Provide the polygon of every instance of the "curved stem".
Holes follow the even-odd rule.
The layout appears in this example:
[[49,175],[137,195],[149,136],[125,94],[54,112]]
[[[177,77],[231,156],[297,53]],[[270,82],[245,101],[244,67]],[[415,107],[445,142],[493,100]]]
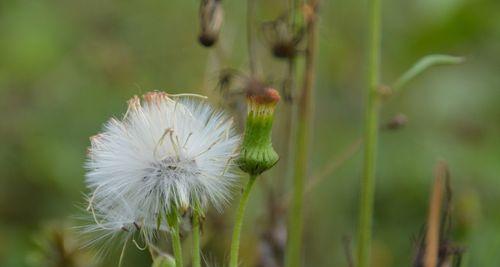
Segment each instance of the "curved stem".
[[174,208],[172,212],[173,213],[167,214],[167,221],[169,225],[170,229],[171,239],[173,252],[175,260],[176,266],[177,267],[183,267],[182,248],[180,236],[180,219],[178,211]]
[[375,169],[377,149],[379,110],[380,104],[380,100],[378,92],[379,81],[381,34],[381,0],[370,0],[370,18],[369,22],[370,36],[370,43],[368,56],[369,64],[367,94],[367,104],[365,116],[364,137],[365,142],[364,147],[364,152],[363,175],[361,183],[361,197],[360,201],[357,258],[357,267],[365,267],[369,266],[372,232],[373,208],[375,185]]
[[193,260],[192,266],[195,267],[201,267],[201,261],[200,254],[201,256],[200,241],[200,215],[199,211],[196,207],[193,212],[192,224],[193,238],[193,249],[192,262]]
[[440,65],[459,64],[464,62],[466,60],[462,57],[460,57],[445,55],[435,54],[433,55],[428,55],[422,58],[417,62],[409,69],[399,77],[393,85],[392,88],[395,91],[401,90],[407,83],[419,75],[426,70],[434,66]]
[[246,186],[243,191],[239,204],[237,212],[236,217],[232,238],[230,256],[230,267],[238,267],[238,257],[240,241],[240,237],[244,216],[245,211],[249,198],[250,193],[257,176],[251,175]]

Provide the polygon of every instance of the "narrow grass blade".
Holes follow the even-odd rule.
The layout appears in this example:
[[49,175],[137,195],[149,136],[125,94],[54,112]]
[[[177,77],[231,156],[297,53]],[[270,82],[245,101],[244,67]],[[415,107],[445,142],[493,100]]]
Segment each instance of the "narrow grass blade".
[[429,55],[425,56],[418,61],[408,70],[402,75],[398,79],[393,85],[392,87],[394,91],[398,91],[413,79],[431,67],[439,65],[454,65],[462,63],[466,60],[462,57],[459,57],[447,55],[441,55],[437,54],[435,55]]

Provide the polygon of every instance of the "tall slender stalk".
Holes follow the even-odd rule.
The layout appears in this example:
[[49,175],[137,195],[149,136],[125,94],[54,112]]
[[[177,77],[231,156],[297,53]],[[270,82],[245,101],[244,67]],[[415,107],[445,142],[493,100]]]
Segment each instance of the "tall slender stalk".
[[364,151],[363,174],[361,184],[361,188],[358,237],[357,264],[358,267],[365,267],[369,266],[372,231],[372,225],[375,179],[375,166],[376,162],[379,116],[380,98],[378,92],[380,67],[381,33],[381,0],[370,0],[369,3],[370,16],[369,21],[369,42],[368,59],[369,63],[367,93],[367,103],[365,116],[364,135]]
[[167,219],[170,229],[171,239],[173,252],[175,260],[176,266],[177,267],[183,267],[182,248],[180,236],[180,219],[179,212],[175,209],[173,209],[172,213],[171,213],[167,215]]
[[307,45],[305,57],[305,67],[303,87],[299,98],[297,120],[297,131],[295,153],[295,165],[293,187],[293,194],[291,210],[289,217],[288,228],[288,239],[285,258],[285,266],[290,267],[297,267],[301,265],[301,244],[302,222],[303,197],[304,187],[304,179],[307,173],[309,154],[310,124],[312,116],[312,97],[315,75],[316,48],[317,30],[317,19],[316,14],[317,0],[309,0],[308,5],[311,9],[311,14],[306,14],[307,26]]
[[171,235],[172,239],[172,243],[176,266],[183,267],[182,250],[180,237],[180,233],[179,224],[178,224],[170,231],[172,231]]
[[252,175],[249,178],[248,182],[243,191],[239,204],[236,216],[236,219],[233,231],[231,246],[230,251],[230,267],[238,267],[238,257],[240,242],[240,238],[241,232],[245,211],[249,198],[250,193],[256,179],[256,176]]
[[446,166],[444,162],[439,162],[435,170],[435,179],[432,188],[431,196],[429,204],[429,212],[427,224],[427,230],[425,242],[424,265],[426,267],[436,267],[438,263],[439,252],[440,232],[441,208],[442,210],[444,180],[446,175]]
[[297,124],[295,123],[297,116],[295,101],[296,81],[296,58],[289,58],[287,64],[287,76],[285,82],[285,98],[284,105],[282,105],[282,115],[281,120],[283,128],[280,135],[282,138],[281,142],[282,148],[280,152],[280,159],[283,164],[282,174],[278,176],[276,180],[277,188],[277,194],[283,198],[286,187],[283,186],[286,181],[290,181],[293,179],[294,171],[294,149],[296,137],[293,131]]
[[254,35],[253,25],[254,23],[254,17],[256,9],[256,0],[247,0],[247,44],[249,59],[249,63],[250,75],[251,77],[255,77],[257,69],[256,46]]
[[196,207],[193,211],[192,225],[193,239],[192,263],[192,267],[201,267],[201,261],[200,254],[201,256],[200,243],[200,214],[199,209],[200,208]]
[[[279,175],[277,181],[278,186],[277,188],[279,196],[283,195],[283,191],[286,187],[280,186],[284,184],[284,180],[293,180],[293,147],[295,143],[294,137],[292,133],[296,116],[294,101],[296,84],[296,55],[287,59],[287,71],[284,83],[284,96],[285,98],[282,115],[283,127],[281,136],[283,136],[281,157],[281,161],[284,162],[284,170],[283,175]],[[289,20],[289,28],[294,35],[296,30],[295,14],[297,6],[296,1],[298,0],[289,0],[288,4]]]

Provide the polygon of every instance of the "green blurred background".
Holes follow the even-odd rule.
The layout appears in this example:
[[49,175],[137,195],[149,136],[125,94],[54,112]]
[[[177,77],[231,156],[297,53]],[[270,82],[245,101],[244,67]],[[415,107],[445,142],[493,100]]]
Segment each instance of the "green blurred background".
[[[198,0],[115,1],[97,0],[74,1],[52,0],[1,0],[0,9],[0,267],[42,266],[34,261],[48,224],[73,224],[83,205],[85,148],[89,145],[88,137],[98,132],[103,122],[112,116],[120,116],[126,109],[125,101],[133,95],[160,88],[171,93],[196,92],[212,95],[213,102],[220,102],[214,89],[218,77],[217,53],[202,47],[196,41],[198,30]],[[445,159],[450,165],[454,194],[455,240],[467,247],[466,266],[499,266],[500,262],[500,176],[500,2],[496,0],[384,0],[383,81],[390,83],[419,58],[429,53],[444,53],[467,57],[464,65],[434,68],[415,80],[383,108],[382,117],[384,122],[401,112],[408,116],[408,125],[397,131],[382,131],[380,135],[374,232],[373,266],[410,266],[414,253],[414,239],[425,223],[433,167],[438,159]],[[319,30],[319,55],[311,162],[311,172],[320,169],[333,156],[338,155],[361,135],[364,97],[366,0],[323,0]],[[304,243],[305,267],[346,266],[341,239],[344,235],[355,237],[361,158],[359,152],[306,197]],[[224,1],[225,17],[221,40],[227,59],[220,67],[246,69],[245,4],[241,1]],[[262,189],[266,182],[261,181],[259,189],[254,193],[244,229],[242,261],[249,264],[255,260],[259,235],[265,226],[266,206]],[[259,57],[264,78],[275,81],[277,87],[285,72],[285,63],[272,58],[265,41],[259,33]],[[284,12],[285,0],[261,1],[256,20],[261,22],[275,18]],[[124,266],[149,266],[148,255],[130,248]],[[229,250],[228,238],[218,240],[223,252],[207,256],[220,260]],[[227,234],[231,229],[232,216],[228,216],[220,234]],[[106,266],[117,265],[117,253],[111,252]],[[272,180],[275,173],[269,173],[265,179]]]

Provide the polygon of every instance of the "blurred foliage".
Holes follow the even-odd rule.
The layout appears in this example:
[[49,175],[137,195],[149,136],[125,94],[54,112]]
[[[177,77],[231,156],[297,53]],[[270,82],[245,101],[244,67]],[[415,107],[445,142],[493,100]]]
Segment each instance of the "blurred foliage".
[[28,259],[32,266],[61,267],[89,267],[96,266],[96,260],[92,252],[81,248],[81,243],[78,236],[71,229],[69,225],[65,224],[53,224],[48,226],[36,237],[36,246],[30,254]]
[[[0,7],[0,266],[11,267],[29,266],[30,258],[47,221],[63,220],[78,213],[83,201],[83,165],[89,136],[95,134],[109,117],[124,114],[126,100],[133,95],[156,89],[162,89],[172,93],[197,92],[212,96],[213,102],[220,102],[215,91],[219,67],[246,68],[246,57],[244,5],[237,1],[224,1],[225,18],[220,41],[227,56],[221,65],[213,64],[217,54],[198,45],[198,1],[61,1],[2,0]],[[426,220],[427,204],[434,163],[441,157],[449,162],[456,203],[454,210],[458,241],[466,245],[466,266],[496,266],[500,260],[500,212],[497,207],[500,197],[500,104],[500,77],[497,72],[500,65],[500,41],[499,1],[495,0],[410,0],[406,1],[386,0],[384,4],[383,80],[389,84],[422,56],[432,53],[440,53],[465,56],[468,62],[460,66],[434,68],[408,85],[407,89],[387,103],[382,114],[386,121],[402,111],[408,118],[408,125],[397,131],[385,130],[381,133],[375,216],[374,266],[409,266],[413,255],[412,237],[418,235]],[[366,1],[323,1],[320,25],[320,39],[312,161],[313,172],[356,140],[362,131]],[[344,266],[346,262],[341,239],[344,234],[355,238],[360,162],[358,153],[306,197],[305,266]],[[259,183],[261,189],[255,192],[243,232],[242,261],[250,263],[255,257],[260,232],[265,231],[266,204],[262,188],[278,174],[275,170]],[[225,220],[217,216],[207,219],[205,251],[220,262],[228,252],[227,236],[231,228],[232,216]],[[272,58],[265,41],[260,39],[259,56],[263,76],[279,85],[286,70],[284,62]],[[274,1],[259,1],[258,21],[266,21],[283,14],[286,0]],[[125,266],[150,266],[148,255],[130,247],[125,258]],[[116,264],[119,252],[111,251],[105,266]],[[274,139],[279,142],[281,133],[277,130]],[[278,162],[277,171],[286,162]]]

